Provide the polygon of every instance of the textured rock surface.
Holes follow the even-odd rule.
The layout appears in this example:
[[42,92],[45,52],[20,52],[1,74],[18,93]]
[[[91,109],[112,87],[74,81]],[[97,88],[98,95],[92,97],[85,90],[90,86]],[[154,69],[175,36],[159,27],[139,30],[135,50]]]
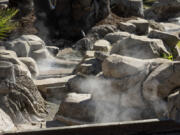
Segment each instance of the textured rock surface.
[[0,110],[0,132],[6,132],[4,131],[8,132],[6,131],[11,131],[15,130],[15,127],[12,120],[11,119],[1,108]]
[[144,15],[143,10],[143,1],[141,0],[112,0],[111,3],[112,7],[113,5],[112,12],[113,12],[118,15],[121,16],[125,17],[132,16],[140,16],[142,17]]
[[114,33],[110,33],[105,36],[104,39],[108,40],[111,44],[115,43],[120,40],[130,37],[130,34],[126,32],[112,32]]
[[180,76],[179,67],[180,69],[180,63],[178,62],[168,62],[170,63],[165,63],[160,66],[150,74],[146,80],[143,85],[143,92],[146,98],[153,99],[153,97],[163,97],[163,98],[168,96],[171,92],[179,86],[179,81],[177,81]]
[[94,121],[94,115],[95,111],[94,109],[96,108],[93,108],[91,98],[92,100],[91,94],[84,94],[72,93],[68,93],[64,101],[62,102],[60,106],[59,111],[56,115],[62,115],[62,116],[77,120],[86,122],[90,122]]
[[36,78],[39,74],[39,70],[37,64],[34,59],[33,59],[29,57],[20,57],[19,60],[25,64],[29,70],[32,76],[32,77]]
[[174,49],[180,39],[175,35],[167,33],[168,32],[163,32],[155,30],[153,30],[149,33],[148,37],[151,38],[153,38],[160,39],[171,48],[173,49],[173,47]]
[[168,54],[168,52],[165,47],[163,43],[160,39],[151,39],[144,36],[140,36],[132,35],[131,36],[127,38],[120,41],[119,41],[113,45],[111,52],[111,54],[120,54],[120,55],[132,57],[142,59],[146,59],[157,58],[162,56],[163,53]]

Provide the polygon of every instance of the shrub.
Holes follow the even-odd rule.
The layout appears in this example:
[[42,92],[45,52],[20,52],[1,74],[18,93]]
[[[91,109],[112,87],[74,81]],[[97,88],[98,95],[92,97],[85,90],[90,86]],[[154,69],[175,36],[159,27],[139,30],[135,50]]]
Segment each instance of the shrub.
[[12,18],[17,14],[18,10],[16,9],[1,9],[0,12],[0,40],[4,39],[4,38],[8,36],[6,35],[16,28],[17,24],[16,22],[12,21]]

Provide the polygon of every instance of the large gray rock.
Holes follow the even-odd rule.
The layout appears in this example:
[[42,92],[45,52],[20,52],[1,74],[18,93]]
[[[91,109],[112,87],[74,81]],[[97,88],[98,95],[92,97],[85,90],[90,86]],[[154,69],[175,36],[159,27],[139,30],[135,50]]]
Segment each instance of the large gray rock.
[[50,54],[47,50],[45,46],[45,44],[43,40],[38,37],[34,35],[23,35],[11,41],[6,42],[6,47],[8,50],[12,50],[15,51],[18,57],[32,57],[33,59],[37,61],[40,60],[44,59],[51,58],[51,56]]
[[82,73],[88,75],[94,75],[98,74],[101,70],[101,61],[100,61],[95,58],[87,58],[85,59],[84,59],[78,64],[74,70],[74,73],[79,73],[77,72]]
[[144,35],[148,34],[149,30],[149,22],[147,20],[140,18],[136,18],[138,19],[135,19],[127,21],[129,23],[131,23],[135,25],[136,27],[136,33],[139,35]]
[[166,32],[156,31],[158,30],[153,30],[149,33],[148,37],[151,38],[153,38],[160,39],[171,48],[174,49],[172,48],[176,48],[175,47],[180,40],[177,36]]
[[118,28],[122,31],[128,32],[131,33],[135,33],[136,31],[136,25],[133,24],[128,22],[119,22],[118,24]]
[[29,70],[25,64],[18,59],[18,57],[17,57],[15,52],[7,50],[2,50],[4,51],[0,51],[0,61],[4,61],[9,62],[13,64],[15,69],[15,74],[20,72],[24,72],[26,74],[30,77],[31,77],[31,74]]
[[112,32],[114,33],[110,33],[105,36],[105,37],[103,38],[107,40],[112,44],[118,41],[129,37],[131,35],[127,32]]
[[112,78],[118,78],[116,79],[124,78],[129,76],[133,76],[137,74],[142,72],[146,72],[146,74],[147,74],[154,69],[154,68],[159,66],[160,65],[165,62],[169,62],[169,61],[165,59],[161,59],[143,60],[119,55],[114,54],[106,58],[102,64],[102,70],[105,77]]
[[114,25],[109,25],[105,24],[103,25],[95,26],[89,31],[87,35],[88,37],[92,37],[97,40],[98,39],[99,39],[103,38],[106,34],[116,32],[117,31],[117,27]]
[[177,92],[173,93],[172,94],[168,96],[168,102],[167,106],[168,110],[168,118],[171,119],[175,120],[176,121],[180,121],[180,113],[179,108],[180,110],[180,103],[179,105],[180,101],[180,94],[179,89]]
[[36,78],[39,74],[39,70],[37,64],[34,59],[33,59],[29,57],[20,57],[19,60],[25,64],[28,68],[31,73],[32,77]]
[[113,8],[112,7],[112,12],[113,12],[118,15],[121,16],[125,17],[130,16],[140,16],[140,17],[144,16],[143,9],[143,1],[141,0],[112,0],[111,3],[111,4]]
[[97,51],[110,52],[111,48],[111,44],[106,40],[98,40],[94,43],[93,50]]
[[59,52],[59,48],[55,46],[46,46],[47,50],[49,51],[51,55],[56,56],[57,56],[57,55]]
[[145,98],[149,100],[153,100],[155,98],[159,97],[163,98],[168,97],[169,94],[178,87],[179,87],[180,83],[179,81],[177,81],[180,76],[180,62],[169,62],[161,65],[152,72],[148,77],[143,84],[143,93]]
[[27,42],[20,39],[16,39],[12,41],[8,41],[6,44],[6,48],[9,50],[15,51],[18,57],[28,57],[28,56],[30,52],[30,47],[28,43]]
[[69,93],[61,104],[58,113],[56,115],[55,119],[59,119],[61,121],[59,117],[59,116],[63,116],[67,118],[71,118],[71,120],[85,122],[92,122],[94,121],[95,113],[95,109],[92,103],[92,95],[90,94],[83,94],[73,93]]
[[8,132],[12,131],[10,132],[15,131],[15,124],[14,126],[13,122],[9,116],[1,109],[0,110],[0,134],[1,132],[5,132],[10,131]]
[[41,63],[43,59],[44,60],[49,59],[53,59],[52,54],[51,56],[47,49],[40,49],[32,52],[31,51],[31,55],[30,55],[37,63]]
[[180,12],[179,10],[180,6],[180,1],[178,0],[172,0],[174,1],[168,0],[159,0],[154,4],[153,5],[153,6],[145,12],[145,17],[149,19],[154,19],[158,21],[163,20],[168,20],[169,18],[173,18],[174,16]]
[[131,36],[127,38],[120,41],[119,41],[113,45],[111,52],[111,54],[119,54],[124,56],[128,56],[143,59],[148,59],[161,57],[164,54],[169,54],[165,47],[163,43],[160,39],[151,39],[144,36],[140,36],[132,35]]

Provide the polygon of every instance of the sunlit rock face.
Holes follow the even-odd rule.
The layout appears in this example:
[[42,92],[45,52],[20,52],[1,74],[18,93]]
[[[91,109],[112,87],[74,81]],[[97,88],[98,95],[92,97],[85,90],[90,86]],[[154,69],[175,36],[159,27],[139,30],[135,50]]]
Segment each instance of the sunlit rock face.
[[15,129],[15,127],[10,117],[1,109],[0,110],[0,132],[7,131],[11,131]]

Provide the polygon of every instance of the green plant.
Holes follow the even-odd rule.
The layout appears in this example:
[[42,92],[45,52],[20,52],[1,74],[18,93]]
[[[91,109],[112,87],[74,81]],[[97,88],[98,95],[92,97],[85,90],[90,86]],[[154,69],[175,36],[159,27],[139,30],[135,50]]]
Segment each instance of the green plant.
[[180,48],[180,41],[178,41],[179,42],[175,45],[179,48]]
[[18,10],[16,9],[1,9],[0,12],[0,40],[4,39],[7,35],[9,33],[16,28],[17,24],[16,22],[12,21],[12,18],[17,14]]
[[162,57],[169,60],[173,61],[173,56],[174,55],[170,54],[163,53]]

